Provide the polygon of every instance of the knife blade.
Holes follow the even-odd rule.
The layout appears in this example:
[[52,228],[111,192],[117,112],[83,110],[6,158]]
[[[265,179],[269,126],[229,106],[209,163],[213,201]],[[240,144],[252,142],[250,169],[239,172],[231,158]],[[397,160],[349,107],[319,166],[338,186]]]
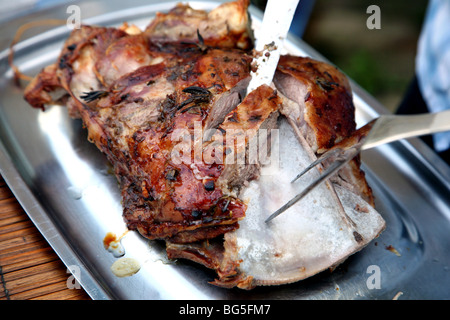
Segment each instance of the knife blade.
[[280,53],[282,49],[297,7],[299,0],[268,0],[264,13],[262,24],[257,36],[255,50],[261,54],[255,57],[253,63],[257,65],[257,70],[251,73],[251,80],[247,89],[247,94],[263,84],[270,85],[272,81],[280,56]]

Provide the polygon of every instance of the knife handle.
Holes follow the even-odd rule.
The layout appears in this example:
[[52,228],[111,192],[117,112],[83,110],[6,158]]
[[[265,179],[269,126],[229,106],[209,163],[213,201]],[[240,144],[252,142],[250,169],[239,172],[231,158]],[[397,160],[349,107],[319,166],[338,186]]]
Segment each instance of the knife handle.
[[392,142],[397,140],[431,134],[450,130],[450,110],[440,112],[414,115],[383,115],[378,118],[369,133],[362,149],[367,149],[386,143]]

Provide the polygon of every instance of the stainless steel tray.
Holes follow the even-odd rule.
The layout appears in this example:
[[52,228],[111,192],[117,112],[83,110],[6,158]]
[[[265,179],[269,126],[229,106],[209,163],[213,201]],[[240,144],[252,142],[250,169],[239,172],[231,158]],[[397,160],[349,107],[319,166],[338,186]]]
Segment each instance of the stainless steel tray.
[[[39,11],[2,25],[0,64],[0,170],[8,184],[34,223],[63,261],[74,273],[88,294],[95,299],[376,299],[393,299],[396,295],[401,299],[450,299],[450,169],[418,139],[390,144],[363,153],[363,165],[376,198],[376,206],[387,222],[387,228],[381,236],[360,252],[352,256],[332,273],[327,271],[295,284],[273,287],[260,287],[251,291],[221,289],[207,283],[214,279],[214,273],[196,264],[184,261],[168,262],[165,256],[163,243],[144,239],[134,232],[128,233],[122,241],[127,257],[133,257],[141,263],[142,269],[132,277],[118,278],[111,273],[110,267],[116,259],[103,248],[102,240],[108,231],[120,235],[126,229],[121,214],[120,195],[115,178],[108,172],[108,164],[104,157],[86,138],[86,133],[80,121],[70,119],[65,108],[54,106],[43,112],[30,108],[22,98],[23,92],[13,84],[11,71],[7,62],[7,48],[16,29],[27,20],[51,18],[67,19],[66,5],[50,11]],[[160,2],[145,0],[128,1],[125,8],[123,0],[108,1],[88,1],[74,2],[80,7],[84,23],[104,25],[119,25],[123,20],[144,27],[157,11],[163,11],[173,7],[176,2]],[[44,32],[38,29],[28,32],[28,37],[16,46],[16,64],[25,74],[34,75],[44,66],[54,61],[69,30],[63,25]],[[360,126],[386,110],[354,83],[352,83],[357,111],[357,122]],[[290,53],[324,59],[304,42],[290,36],[286,50]],[[194,1],[192,7],[210,9],[217,5],[217,1]],[[260,25],[262,13],[251,7],[254,26]],[[379,272],[379,288],[373,288],[374,270]],[[401,256],[394,253],[386,248],[395,248]]]

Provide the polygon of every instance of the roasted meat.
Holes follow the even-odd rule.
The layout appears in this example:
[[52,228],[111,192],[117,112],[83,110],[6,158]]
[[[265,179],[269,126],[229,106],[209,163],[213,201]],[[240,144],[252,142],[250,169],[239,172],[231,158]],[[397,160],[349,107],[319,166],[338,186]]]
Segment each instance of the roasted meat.
[[[238,0],[220,6],[209,13],[180,4],[168,13],[159,13],[144,31],[126,24],[119,28],[85,26],[73,31],[65,43],[57,62],[43,69],[25,89],[25,99],[34,107],[44,109],[47,104],[57,103],[66,105],[72,117],[81,119],[88,132],[88,139],[104,153],[112,165],[121,189],[124,219],[129,229],[136,230],[146,238],[166,240],[168,257],[191,259],[217,271],[218,279],[213,283],[226,287],[252,288],[256,285],[285,283],[298,280],[338,263],[365,245],[379,233],[384,224],[373,209],[363,218],[349,208],[356,203],[360,207],[373,204],[373,196],[356,159],[331,182],[318,189],[314,197],[297,208],[301,214],[290,223],[266,227],[260,223],[273,207],[299,189],[289,185],[286,175],[296,176],[302,165],[355,132],[354,111],[351,90],[347,80],[335,67],[315,60],[287,55],[282,57],[272,86],[264,85],[245,95],[253,64],[252,37],[247,9],[249,0]],[[318,253],[327,254],[328,250],[337,251],[333,257],[309,261],[308,250],[303,250],[305,232],[304,221],[312,225],[308,213],[319,216],[324,225],[307,230],[318,239],[308,239],[322,245],[323,238],[335,237],[340,246],[331,246]],[[280,156],[282,166],[276,167],[268,160]],[[301,231],[293,232],[294,225]],[[289,265],[280,269],[280,263]]]
[[[244,217],[246,205],[237,197],[234,188],[244,182],[231,177],[257,177],[257,170],[243,165],[221,163],[216,160],[208,163],[201,158],[213,152],[232,152],[231,156],[245,150],[249,137],[231,150],[209,150],[212,143],[206,140],[200,148],[206,148],[198,157],[196,151],[198,144],[190,139],[203,130],[203,122],[211,123],[205,129],[218,129],[218,125],[246,130],[266,126],[267,118],[277,116],[279,104],[274,89],[263,86],[248,95],[234,111],[243,98],[235,89],[237,84],[249,77],[251,56],[235,47],[248,47],[247,24],[246,0],[225,5],[208,14],[180,4],[167,15],[160,14],[143,33],[128,34],[126,28],[120,29],[84,26],[72,33],[65,43],[58,62],[42,71],[26,90],[25,97],[31,105],[41,108],[52,99],[48,93],[61,86],[69,95],[67,103],[71,115],[81,118],[88,129],[89,137],[112,163],[122,191],[125,221],[130,229],[136,229],[149,239],[169,239],[175,242],[189,242],[212,238],[236,228],[238,220]],[[221,24],[211,31],[207,26],[217,24],[215,17],[220,10],[230,11],[231,5],[234,16],[225,22],[230,25],[236,20],[237,25],[224,31]],[[198,21],[199,33],[189,34],[187,30],[179,39],[173,38],[180,34],[174,22],[184,25]],[[200,33],[205,27],[208,31],[204,35]],[[178,150],[185,154],[177,156]],[[221,45],[217,49],[211,45]]]

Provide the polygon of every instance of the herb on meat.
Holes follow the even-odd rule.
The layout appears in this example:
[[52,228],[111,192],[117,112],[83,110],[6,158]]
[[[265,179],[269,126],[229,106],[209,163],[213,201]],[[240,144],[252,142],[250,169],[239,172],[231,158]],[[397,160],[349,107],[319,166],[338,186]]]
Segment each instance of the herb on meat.
[[83,95],[80,96],[80,98],[87,102],[91,102],[95,100],[99,99],[106,96],[109,93],[105,91],[91,91],[89,92],[83,92]]

